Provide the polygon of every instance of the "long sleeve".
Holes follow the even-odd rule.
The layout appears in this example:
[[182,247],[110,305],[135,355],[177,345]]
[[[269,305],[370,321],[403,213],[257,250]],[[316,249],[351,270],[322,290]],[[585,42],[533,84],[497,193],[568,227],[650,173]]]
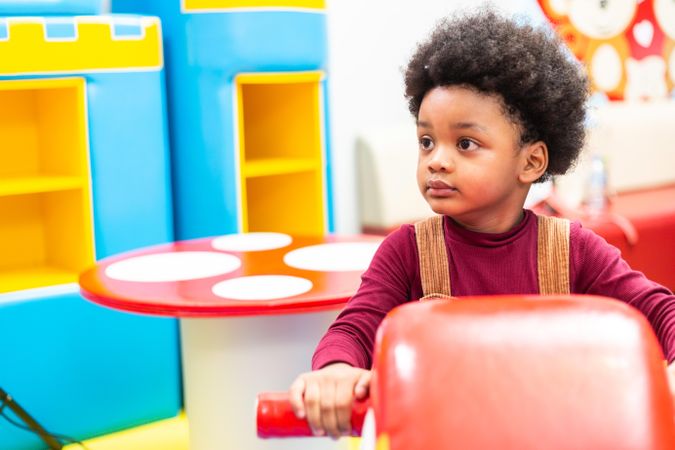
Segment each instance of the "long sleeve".
[[[384,240],[362,278],[361,286],[319,343],[312,361],[312,368],[316,370],[334,362],[345,362],[356,367],[371,368],[376,331],[385,315],[396,306],[422,297],[417,250],[413,225],[405,225]],[[462,296],[512,294],[536,294],[539,290],[537,278],[537,220],[533,213],[526,211],[525,220],[511,231],[495,235],[464,230],[450,220],[444,221],[453,295]],[[622,258],[619,251],[590,230],[585,229],[578,223],[572,223],[570,239],[571,293],[601,295],[621,300],[635,307],[646,316],[657,336],[668,361],[675,361],[675,296],[667,289],[647,279],[642,273],[632,270]]]
[[573,292],[607,296],[622,300],[642,312],[650,323],[669,362],[675,361],[675,296],[666,288],[648,279],[640,272],[632,270],[622,258],[619,250],[609,244],[601,237],[577,224],[572,229],[571,243],[576,244],[571,247],[571,267],[573,271],[574,287]]
[[410,226],[404,226],[390,235],[382,242],[369,267],[362,277],[362,282],[357,292],[350,300],[318,345],[312,360],[312,368],[315,370],[335,362],[345,362],[355,367],[370,369],[372,363],[372,352],[377,329],[386,314],[397,305],[410,301],[415,293],[411,292],[411,287],[418,276],[416,268],[417,260],[417,252],[414,242],[414,232]]

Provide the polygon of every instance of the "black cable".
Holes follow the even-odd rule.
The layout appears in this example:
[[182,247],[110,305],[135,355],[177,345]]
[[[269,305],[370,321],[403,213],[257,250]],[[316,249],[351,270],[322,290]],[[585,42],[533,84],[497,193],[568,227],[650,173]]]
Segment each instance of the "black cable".
[[[16,427],[30,432],[37,433],[35,430],[16,421],[3,412],[0,412],[0,417],[2,417],[8,422],[12,425]],[[56,433],[46,432],[49,436],[61,441],[65,441],[69,444],[81,444],[80,442],[74,439],[67,436]]]
[[[0,404],[0,417],[4,418],[7,422],[16,427],[23,430],[28,431],[37,435],[51,448],[56,448],[61,449],[63,444],[58,441],[64,441],[68,444],[77,444],[85,450],[89,450],[82,442],[69,436],[57,433],[52,433],[47,431],[28,416],[39,429],[35,429],[34,427],[22,424],[6,414],[4,410],[6,406],[13,410],[11,402],[16,407],[22,410],[23,413],[27,415],[17,403],[12,400],[11,396],[0,388],[0,396],[2,397],[2,401]],[[49,442],[49,439],[45,439],[45,435],[56,441],[58,447],[53,447],[54,443]]]

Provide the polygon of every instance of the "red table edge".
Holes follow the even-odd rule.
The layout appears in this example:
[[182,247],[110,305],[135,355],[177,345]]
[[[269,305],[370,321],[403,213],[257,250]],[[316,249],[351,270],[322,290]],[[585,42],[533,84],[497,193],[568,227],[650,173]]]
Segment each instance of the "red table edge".
[[311,313],[341,309],[349,301],[350,296],[317,302],[316,300],[287,304],[272,305],[242,301],[241,308],[235,308],[225,311],[222,306],[217,306],[211,309],[202,305],[191,307],[184,306],[178,307],[163,307],[162,305],[150,306],[143,302],[131,302],[127,299],[119,300],[109,297],[100,296],[80,288],[81,295],[88,300],[119,312],[139,313],[156,316],[180,318],[195,318],[238,317],[270,315],[281,315]]

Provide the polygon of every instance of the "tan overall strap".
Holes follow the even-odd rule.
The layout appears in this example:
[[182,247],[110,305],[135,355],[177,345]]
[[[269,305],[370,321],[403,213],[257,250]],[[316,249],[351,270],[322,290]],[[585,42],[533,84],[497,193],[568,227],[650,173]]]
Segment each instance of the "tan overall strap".
[[420,274],[422,285],[424,299],[451,296],[450,277],[449,267],[443,225],[443,215],[438,215],[415,223],[415,229],[420,268]]
[[570,225],[569,220],[539,215],[538,220],[538,271],[539,291],[541,295],[570,294],[569,261],[569,247]]

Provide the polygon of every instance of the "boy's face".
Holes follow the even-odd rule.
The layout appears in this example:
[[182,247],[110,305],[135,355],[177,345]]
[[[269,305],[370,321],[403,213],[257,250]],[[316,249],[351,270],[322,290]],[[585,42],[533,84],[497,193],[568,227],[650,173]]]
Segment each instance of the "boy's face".
[[426,94],[419,109],[417,131],[419,146],[417,181],[422,194],[435,213],[448,215],[467,228],[479,231],[496,233],[506,231],[520,220],[524,200],[530,184],[522,180],[521,174],[528,163],[526,153],[519,149],[520,130],[504,113],[502,105],[497,97],[478,93],[464,86],[436,87]]

